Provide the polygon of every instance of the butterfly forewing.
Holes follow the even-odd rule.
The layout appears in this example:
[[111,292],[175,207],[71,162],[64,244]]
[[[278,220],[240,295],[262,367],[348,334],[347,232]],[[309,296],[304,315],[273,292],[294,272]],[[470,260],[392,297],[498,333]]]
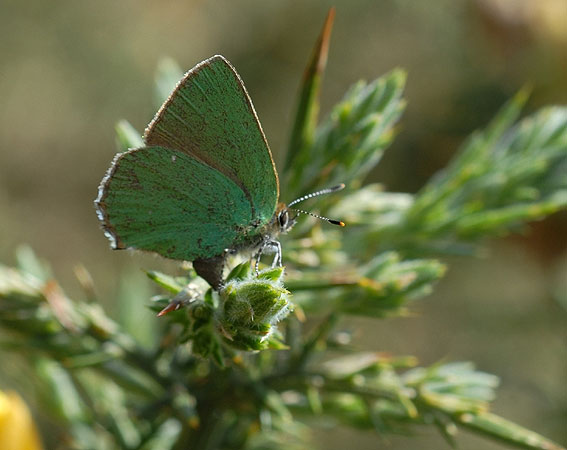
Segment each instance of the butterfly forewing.
[[278,197],[278,183],[277,174],[269,148],[250,99],[240,78],[233,67],[221,56],[214,56],[198,65],[186,74],[146,130],[145,139],[147,145],[157,145],[178,150],[193,156],[233,181],[242,191],[250,203],[254,224],[263,224],[270,220],[276,208]]

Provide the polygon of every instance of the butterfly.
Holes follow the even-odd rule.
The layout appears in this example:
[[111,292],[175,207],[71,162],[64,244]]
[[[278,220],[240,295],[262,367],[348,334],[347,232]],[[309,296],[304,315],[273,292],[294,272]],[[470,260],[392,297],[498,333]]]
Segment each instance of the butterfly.
[[[307,212],[289,208],[294,204],[311,197],[342,189],[344,185],[328,188],[300,198],[287,205],[279,201],[279,185],[278,174],[265,136],[251,100],[238,73],[223,56],[217,55],[202,62],[186,73],[145,130],[144,137],[145,146],[117,154],[100,184],[95,202],[96,212],[113,249],[136,249],[154,252],[171,259],[191,261],[196,272],[218,291],[223,285],[223,269],[228,254],[245,250],[254,252],[258,262],[263,252],[275,252],[273,265],[282,265],[281,247],[277,237],[295,225],[297,214]],[[342,222],[321,217],[331,223],[344,226]]]

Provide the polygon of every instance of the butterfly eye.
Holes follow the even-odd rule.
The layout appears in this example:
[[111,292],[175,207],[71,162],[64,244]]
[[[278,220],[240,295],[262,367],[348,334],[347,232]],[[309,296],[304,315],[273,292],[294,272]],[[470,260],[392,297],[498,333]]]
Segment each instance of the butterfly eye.
[[285,230],[288,224],[289,219],[289,215],[287,209],[283,209],[278,216],[278,220],[279,224],[281,230]]

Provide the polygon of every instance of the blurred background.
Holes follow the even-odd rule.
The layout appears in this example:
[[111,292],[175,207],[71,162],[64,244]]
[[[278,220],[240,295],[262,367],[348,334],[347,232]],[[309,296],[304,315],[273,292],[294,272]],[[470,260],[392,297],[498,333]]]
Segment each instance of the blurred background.
[[[437,169],[443,167],[467,135],[488,122],[502,104],[525,84],[533,89],[527,113],[547,104],[567,104],[567,0],[432,0],[425,2],[398,0],[275,1],[134,0],[83,2],[72,0],[3,0],[0,6],[0,262],[13,264],[15,247],[25,242],[50,263],[70,296],[81,295],[72,270],[80,262],[92,273],[100,299],[117,315],[121,274],[143,281],[141,269],[175,267],[155,257],[111,251],[95,216],[93,204],[98,184],[116,151],[114,124],[124,117],[142,131],[157,110],[153,93],[154,72],[161,57],[171,56],[186,70],[213,54],[221,53],[237,67],[254,102],[278,164],[283,160],[301,74],[329,7],[335,4],[337,13],[323,89],[322,116],[359,78],[372,79],[398,66],[409,71],[407,92],[408,108],[401,121],[400,134],[371,178],[393,191],[416,192]],[[440,360],[474,360],[480,369],[503,377],[495,412],[560,442],[567,443],[567,215],[560,214],[527,228],[523,235],[489,243],[482,258],[449,260],[450,270],[433,295],[415,305],[415,317],[380,322],[355,320],[348,321],[359,347],[417,355],[424,365]],[[355,442],[360,449],[389,447],[394,449],[445,448],[441,438],[428,430],[419,441],[397,436],[379,442],[375,435],[334,428],[316,435],[326,448],[342,448]],[[494,449],[502,447],[466,434],[460,440],[463,449]],[[17,371],[2,363],[0,369],[0,389],[17,386]],[[144,306],[147,296],[140,294],[139,320],[155,320]],[[289,200],[282,185],[282,201]]]

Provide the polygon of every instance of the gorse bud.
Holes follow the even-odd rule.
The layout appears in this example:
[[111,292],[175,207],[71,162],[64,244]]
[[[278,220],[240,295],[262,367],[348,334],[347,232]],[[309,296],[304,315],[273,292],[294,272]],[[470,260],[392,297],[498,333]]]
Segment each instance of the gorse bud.
[[225,286],[217,293],[210,289],[204,294],[198,292],[186,276],[174,279],[158,272],[149,272],[148,276],[158,284],[174,294],[173,298],[166,296],[155,298],[154,310],[159,312],[171,322],[188,325],[181,341],[191,343],[192,352],[204,358],[212,357],[220,366],[224,366],[224,355],[223,346],[238,350],[255,351],[268,348],[277,349],[287,348],[282,341],[276,325],[292,311],[293,306],[289,299],[290,293],[283,286],[283,277],[284,269],[280,267],[266,269],[256,273],[252,270],[249,261],[236,266],[228,276]]
[[273,268],[262,271],[257,276],[252,274],[248,262],[236,267],[229,276],[225,288],[221,290],[220,295],[221,302],[216,319],[219,331],[228,345],[237,349],[250,351],[268,348],[283,348],[277,337],[277,322],[285,318],[292,310],[292,304],[289,299],[290,293],[282,286],[283,267]]

